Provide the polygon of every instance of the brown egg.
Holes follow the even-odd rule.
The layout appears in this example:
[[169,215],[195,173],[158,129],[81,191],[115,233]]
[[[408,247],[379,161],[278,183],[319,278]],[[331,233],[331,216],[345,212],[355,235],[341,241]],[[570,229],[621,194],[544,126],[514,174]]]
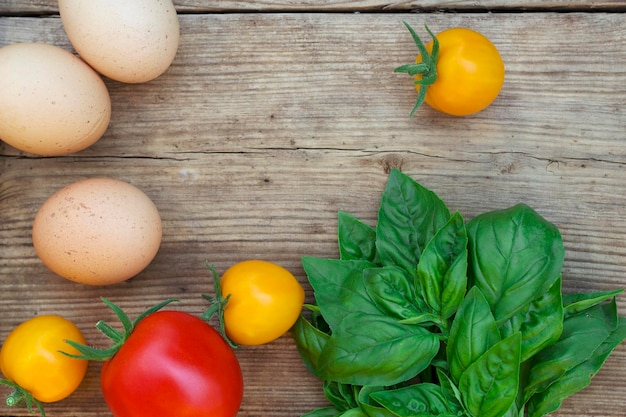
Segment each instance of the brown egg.
[[177,13],[171,0],[58,0],[58,6],[63,26],[70,41],[81,57],[100,73],[114,80],[129,83],[139,83],[149,81],[156,78],[168,69],[175,57],[179,42],[179,23]]
[[45,156],[71,154],[87,148],[100,139],[109,125],[111,114],[111,103],[108,91],[101,77],[83,61],[72,53],[54,45],[35,43],[19,43],[0,47],[0,139],[12,146],[22,151]]
[[147,267],[157,254],[162,239],[162,225],[160,216],[155,205],[146,194],[131,184],[111,178],[92,178],[73,183],[54,193],[40,208],[33,223],[32,234],[34,248],[41,261],[56,274],[75,282],[92,285],[107,285],[121,282],[136,275]]

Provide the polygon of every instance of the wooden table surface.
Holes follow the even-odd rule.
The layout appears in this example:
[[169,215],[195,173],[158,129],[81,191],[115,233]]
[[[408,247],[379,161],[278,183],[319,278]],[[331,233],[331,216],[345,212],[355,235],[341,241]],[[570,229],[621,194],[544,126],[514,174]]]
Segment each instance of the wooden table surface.
[[[0,338],[25,319],[45,313],[61,314],[75,321],[92,344],[105,343],[93,326],[98,319],[114,320],[109,310],[98,300],[102,295],[120,304],[132,316],[169,296],[182,300],[177,307],[199,315],[206,305],[199,295],[212,293],[212,280],[204,264],[207,259],[221,272],[237,261],[254,258],[270,260],[289,268],[304,285],[309,303],[313,298],[300,263],[301,256],[337,257],[336,215],[342,209],[373,225],[388,170],[395,166],[438,194],[449,206],[469,219],[481,212],[525,202],[561,229],[566,249],[563,286],[566,292],[626,288],[626,2],[578,0],[408,1],[205,1],[176,0],[181,26],[181,43],[174,63],[164,75],[146,84],[126,85],[106,79],[113,105],[112,120],[104,138],[85,151],[65,157],[36,157],[0,143]],[[92,176],[113,176],[138,186],[153,199],[163,218],[164,236],[160,252],[148,268],[129,282],[106,287],[90,287],[70,282],[51,273],[36,257],[29,234],[35,213],[48,196],[66,184]],[[420,30],[426,22],[434,32],[457,25],[481,31],[498,46],[507,67],[506,81],[499,97],[488,109],[471,117],[455,118],[422,106],[412,120],[408,117],[416,95],[409,77],[392,69],[413,60],[417,50],[402,23],[404,19]],[[326,404],[319,381],[307,373],[289,334],[266,346],[238,348],[246,386],[240,417],[294,417]],[[618,347],[589,387],[566,401],[555,416],[609,417],[626,416],[626,345]],[[71,50],[53,1],[1,0],[0,5],[0,45],[29,41],[53,43]],[[68,399],[46,407],[49,416],[110,416],[99,392],[99,364],[91,364],[82,386]],[[0,415],[27,415],[26,411],[0,408]],[[621,314],[626,314],[626,294],[618,297]]]

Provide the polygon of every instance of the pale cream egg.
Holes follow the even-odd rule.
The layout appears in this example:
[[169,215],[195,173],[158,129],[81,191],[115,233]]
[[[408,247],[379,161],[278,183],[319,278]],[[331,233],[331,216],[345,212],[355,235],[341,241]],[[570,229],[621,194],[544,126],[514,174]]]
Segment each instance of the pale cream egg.
[[177,13],[171,0],[59,0],[58,5],[63,26],[70,41],[80,56],[95,69],[103,75],[111,79],[127,83],[140,83],[155,79],[167,70],[175,58],[179,43],[180,29]]
[[75,282],[92,285],[106,285],[122,282],[138,274],[150,264],[158,252],[162,237],[162,222],[156,206],[144,192],[129,183],[116,179],[99,177],[81,180],[66,186],[51,195],[37,212],[32,229],[32,240],[37,255],[46,266],[58,275]]
[[108,127],[111,116],[111,102],[108,90],[100,75],[78,57],[66,50],[54,45],[38,43],[18,43],[0,47],[0,139],[21,151],[46,156],[66,155],[80,151],[92,145],[102,137]]

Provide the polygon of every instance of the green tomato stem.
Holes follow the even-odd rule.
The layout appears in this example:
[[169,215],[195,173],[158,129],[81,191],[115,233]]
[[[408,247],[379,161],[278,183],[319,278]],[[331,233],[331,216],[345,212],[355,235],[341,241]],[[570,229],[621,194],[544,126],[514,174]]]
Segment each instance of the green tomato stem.
[[416,102],[410,113],[410,117],[412,118],[417,108],[421,106],[425,100],[428,87],[437,81],[437,66],[439,50],[439,44],[438,40],[431,30],[425,25],[426,29],[433,41],[432,51],[429,53],[425,45],[417,34],[407,22],[403,21],[404,24],[410,32],[421,57],[421,63],[408,64],[397,67],[394,72],[405,73],[413,77],[420,77],[414,81],[414,85],[420,85]]
[[16,383],[12,381],[5,379],[0,379],[0,384],[8,386],[14,390],[6,396],[6,406],[13,407],[19,406],[24,403],[29,413],[33,414],[33,403],[37,407],[40,412],[42,417],[46,417],[44,409],[42,405],[38,400],[33,397],[31,393],[20,386]]
[[79,354],[72,354],[62,351],[59,352],[70,357],[84,360],[105,361],[111,359],[123,345],[128,338],[132,333],[137,324],[145,317],[156,312],[169,304],[179,300],[173,299],[168,299],[148,309],[138,316],[135,320],[131,321],[127,314],[118,306],[105,298],[101,299],[115,314],[122,324],[124,332],[117,330],[107,323],[103,321],[97,322],[95,327],[113,342],[111,347],[103,349],[89,346],[69,340],[64,341],[79,352]]
[[219,330],[222,336],[231,348],[237,348],[238,344],[231,340],[226,333],[226,327],[224,317],[224,311],[228,303],[231,294],[229,294],[225,297],[222,296],[221,283],[220,277],[214,266],[206,262],[207,267],[212,273],[213,277],[214,297],[204,294],[201,296],[210,304],[203,314],[202,319],[208,322],[215,316],[217,315],[219,326]]
[[17,390],[9,394],[6,398],[6,405],[10,407],[18,406],[19,405],[23,402],[25,401],[23,391]]

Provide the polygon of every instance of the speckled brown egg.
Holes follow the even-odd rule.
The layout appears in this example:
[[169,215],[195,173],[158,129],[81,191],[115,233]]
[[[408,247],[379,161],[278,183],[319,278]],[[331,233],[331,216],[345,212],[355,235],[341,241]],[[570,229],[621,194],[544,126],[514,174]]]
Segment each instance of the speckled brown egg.
[[81,57],[100,73],[111,79],[128,83],[140,83],[155,79],[167,70],[175,58],[179,43],[180,31],[177,13],[171,0],[58,0],[58,6],[63,26],[70,41]]
[[66,50],[54,45],[38,43],[18,43],[0,47],[0,139],[21,151],[45,156],[66,155],[80,151],[92,145],[102,137],[108,127],[111,116],[111,101],[107,88],[100,75],[78,57]]
[[156,206],[144,192],[129,183],[111,178],[90,178],[73,183],[59,190],[49,197],[37,212],[32,229],[32,238],[35,251],[42,262],[56,274],[75,282],[93,285],[105,285],[119,283],[136,275],[147,267],[157,254],[162,239],[162,222]]

